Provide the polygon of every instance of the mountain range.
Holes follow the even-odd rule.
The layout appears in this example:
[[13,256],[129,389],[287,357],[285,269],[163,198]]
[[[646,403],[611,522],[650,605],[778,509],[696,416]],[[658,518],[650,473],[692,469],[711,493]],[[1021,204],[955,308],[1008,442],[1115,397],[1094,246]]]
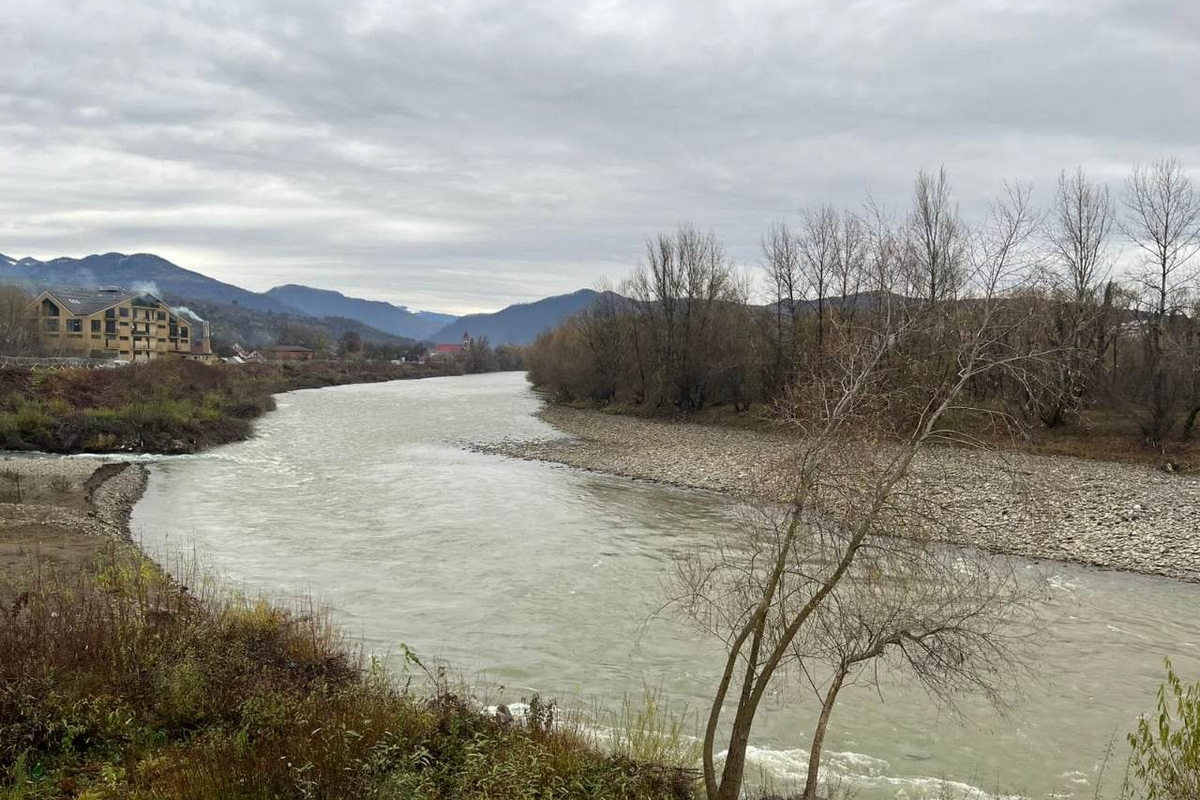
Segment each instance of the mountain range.
[[413,311],[387,302],[348,297],[337,291],[317,289],[302,285],[288,284],[270,289],[265,296],[281,302],[286,306],[316,317],[342,317],[356,319],[377,329],[399,336],[420,340],[427,339],[455,320],[456,316],[431,312]]
[[[217,337],[241,335],[261,339],[288,322],[303,321],[322,325],[334,333],[353,329],[367,340],[385,341],[410,340],[437,342],[458,342],[465,332],[476,338],[487,338],[491,344],[529,344],[541,331],[554,327],[563,319],[588,307],[601,295],[589,289],[506,307],[495,313],[469,315],[465,317],[415,310],[383,301],[349,297],[339,292],[288,283],[260,294],[184,268],[154,254],[105,253],[78,258],[63,257],[42,261],[31,258],[14,258],[0,254],[0,281],[15,282],[31,289],[53,286],[115,286],[151,292],[171,303],[200,305],[211,318]],[[245,320],[255,318],[252,334]],[[257,319],[245,311],[260,312]]]
[[573,293],[549,297],[533,302],[508,306],[500,311],[488,314],[474,314],[461,317],[442,328],[434,334],[434,340],[441,342],[455,342],[461,340],[466,333],[476,339],[485,338],[492,344],[531,344],[538,334],[557,325],[560,321],[584,310],[592,305],[601,297],[600,293],[590,289],[583,289]]
[[254,310],[287,313],[292,310],[274,298],[237,287],[184,268],[153,254],[136,254],[106,253],[77,258],[62,257],[44,261],[28,258],[16,259],[0,254],[0,277],[34,286],[76,286],[81,287],[114,286],[136,290],[143,288],[173,303],[191,300],[202,300],[220,303],[234,303]]

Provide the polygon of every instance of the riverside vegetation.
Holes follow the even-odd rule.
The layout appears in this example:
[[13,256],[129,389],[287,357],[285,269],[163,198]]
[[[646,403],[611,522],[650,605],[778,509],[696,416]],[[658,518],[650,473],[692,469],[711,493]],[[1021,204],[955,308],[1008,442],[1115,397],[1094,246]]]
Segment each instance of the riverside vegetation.
[[[32,562],[19,579],[1,578],[0,653],[0,799],[28,800],[57,798],[199,800],[299,798],[394,798],[398,800],[567,798],[666,800],[691,797],[691,779],[682,769],[634,760],[643,744],[659,757],[671,751],[635,732],[623,737],[624,754],[602,752],[581,726],[556,720],[553,706],[533,701],[524,719],[487,714],[435,674],[434,692],[414,692],[374,660],[367,660],[348,647],[323,611],[307,606],[291,607],[223,592],[204,582],[180,585],[127,545],[113,545],[91,569],[63,573]],[[425,667],[411,654],[407,662],[420,673]]]
[[[56,369],[0,368],[0,449],[64,453],[99,452],[188,453],[249,437],[252,420],[275,408],[273,394],[300,389],[460,374],[472,366],[461,359],[395,364],[386,361],[354,360],[209,365],[180,359],[165,359],[108,369]],[[483,361],[481,372],[496,365]]]
[[[1062,174],[1049,208],[1036,208],[1030,184],[1008,184],[978,221],[961,216],[946,173],[920,173],[909,209],[896,213],[868,201],[858,210],[819,205],[806,209],[795,223],[775,223],[762,236],[760,304],[754,304],[746,276],[737,272],[717,236],[686,226],[648,241],[643,265],[622,285],[622,295],[605,295],[597,305],[540,337],[527,355],[531,379],[556,398],[649,415],[678,415],[721,424],[768,426],[777,418],[777,405],[803,373],[825,370],[843,329],[869,329],[894,298],[911,305],[979,307],[979,287],[969,279],[988,260],[1007,259],[1003,285],[998,286],[1011,321],[991,347],[1025,355],[966,385],[963,408],[951,408],[943,422],[955,428],[962,442],[980,440],[1042,453],[1156,462],[1174,471],[1200,461],[1195,433],[1200,414],[1200,194],[1179,162],[1165,160],[1133,169],[1118,197],[1080,171]],[[941,341],[933,337],[919,357],[933,370],[952,369]],[[1020,223],[1019,238],[998,236],[1016,218]]]

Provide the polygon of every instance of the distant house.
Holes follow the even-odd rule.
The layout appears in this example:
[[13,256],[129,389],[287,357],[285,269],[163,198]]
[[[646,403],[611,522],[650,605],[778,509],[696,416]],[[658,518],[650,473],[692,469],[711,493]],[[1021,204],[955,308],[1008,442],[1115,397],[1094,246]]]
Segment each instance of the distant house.
[[258,351],[252,350],[248,351],[238,343],[233,343],[232,348],[234,354],[230,359],[225,359],[231,363],[243,363],[262,362],[266,360]]
[[44,289],[29,306],[41,343],[49,351],[86,357],[114,357],[134,361],[147,361],[170,355],[208,362],[215,360],[211,348],[209,325],[187,309],[173,308],[154,295],[115,288],[94,289]]
[[262,350],[262,354],[266,359],[276,361],[311,361],[315,356],[315,351],[309,348],[297,345],[277,345]]
[[469,332],[464,332],[462,339],[459,343],[444,343],[434,344],[430,352],[431,357],[451,357],[468,353],[472,342]]

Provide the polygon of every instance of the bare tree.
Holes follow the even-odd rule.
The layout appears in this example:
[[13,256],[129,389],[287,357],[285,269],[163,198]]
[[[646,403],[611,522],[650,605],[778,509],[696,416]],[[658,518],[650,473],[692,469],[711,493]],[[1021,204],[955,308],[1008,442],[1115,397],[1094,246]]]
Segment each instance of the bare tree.
[[661,234],[647,243],[646,261],[626,285],[635,302],[639,321],[644,331],[647,357],[657,375],[654,381],[659,403],[667,402],[684,411],[699,410],[710,398],[713,378],[734,365],[723,356],[723,348],[730,340],[731,324],[742,316],[746,300],[745,291],[719,239],[712,233],[704,233],[684,224],[673,234]]
[[38,341],[34,320],[30,307],[32,300],[28,293],[15,286],[0,286],[0,355],[30,355],[37,351]]
[[863,282],[866,265],[868,243],[865,225],[860,217],[852,211],[847,210],[842,213],[837,238],[837,246],[833,268],[833,282],[834,290],[841,298],[837,311],[845,320],[852,320],[858,308],[858,296]]
[[838,260],[840,222],[838,213],[832,206],[823,205],[803,213],[799,237],[799,243],[802,256],[801,268],[807,285],[813,293],[817,311],[817,349],[819,354],[823,349],[825,341],[827,297],[834,282],[836,265]]
[[899,285],[902,274],[898,267],[903,258],[903,240],[893,215],[878,205],[869,194],[864,207],[863,221],[866,239],[864,273],[864,284],[872,295],[871,310],[880,313],[886,301],[885,294],[890,291],[904,291],[907,287]]
[[795,365],[799,335],[798,331],[802,304],[806,292],[802,267],[802,254],[796,237],[785,223],[775,223],[762,240],[763,264],[768,279],[772,323],[771,340],[773,352],[770,384],[772,390],[778,390],[789,381]]
[[1031,596],[1037,584],[1020,578],[1011,561],[929,544],[942,532],[935,529],[920,531],[927,521],[916,515],[910,521],[907,538],[891,540],[861,551],[843,584],[814,615],[812,629],[803,644],[792,649],[795,663],[821,704],[811,740],[803,800],[816,800],[819,783],[819,768],[827,731],[838,696],[845,687],[858,683],[878,687],[879,662],[884,662],[895,673],[911,675],[939,700],[951,706],[958,692],[978,692],[1002,708],[1007,693],[1015,690],[1014,679],[1025,674],[1027,631],[1035,629]]
[[1092,183],[1080,168],[1073,173],[1061,172],[1047,224],[1048,265],[1050,278],[1049,294],[1041,304],[1039,319],[1044,325],[1037,337],[1041,344],[1055,353],[1044,361],[1045,368],[1038,381],[1031,382],[1030,404],[1034,413],[1048,427],[1060,425],[1078,409],[1085,395],[1102,369],[1104,356],[1110,345],[1116,318],[1116,286],[1108,279],[1112,266],[1111,233],[1116,214],[1106,186]]
[[1094,303],[1098,292],[1108,279],[1112,264],[1110,249],[1111,234],[1116,214],[1107,187],[1090,181],[1080,167],[1069,176],[1065,171],[1060,174],[1051,212],[1048,234],[1057,280],[1068,297],[1076,304]]
[[907,222],[907,248],[913,274],[912,282],[919,288],[927,302],[934,303],[955,297],[960,287],[966,253],[967,229],[959,214],[944,167],[934,176],[922,170],[916,180],[913,206]]
[[626,339],[627,327],[624,322],[625,305],[607,282],[601,282],[597,287],[599,295],[593,304],[578,315],[575,325],[582,343],[590,357],[590,367],[591,385],[587,391],[589,398],[603,402],[609,402],[615,397],[626,362]]
[[[958,658],[975,641],[980,654],[1001,645],[986,626],[962,631],[963,639],[946,633],[953,623],[908,607],[918,589],[896,590],[902,583],[929,588],[914,576],[937,574],[936,546],[929,541],[930,530],[956,525],[910,476],[916,458],[934,442],[965,440],[942,423],[947,412],[963,403],[968,385],[984,372],[1010,367],[1027,355],[1006,350],[1012,324],[1000,288],[1014,280],[1030,220],[1023,204],[1015,203],[997,216],[998,223],[973,261],[976,296],[971,304],[907,303],[888,290],[880,314],[837,332],[824,370],[800,374],[785,403],[788,418],[801,435],[785,470],[787,486],[773,488],[787,500],[778,524],[743,527],[737,540],[680,560],[678,602],[697,622],[723,639],[727,653],[704,730],[703,771],[709,800],[734,800],[742,790],[750,732],[764,696],[780,672],[814,650],[812,643],[825,639],[824,653],[837,652],[836,669],[845,678],[866,660],[907,647],[911,666],[952,684],[960,676],[964,685],[993,686],[992,679],[970,667],[987,659]],[[893,571],[889,603],[855,599],[857,572],[870,569],[872,561]],[[828,634],[878,612],[895,623],[884,637],[832,635],[841,646],[830,649]],[[724,728],[727,751],[719,772],[714,750]],[[914,545],[894,549],[895,562],[878,555],[900,538]],[[945,351],[934,368],[927,356],[931,347]],[[912,582],[896,580],[895,574],[907,565]],[[909,608],[920,616],[902,623],[901,608]],[[830,710],[838,694],[826,694]],[[848,616],[838,609],[859,609]]]
[[1197,256],[1200,251],[1200,198],[1187,173],[1176,160],[1155,161],[1150,167],[1136,166],[1126,182],[1124,232],[1142,252],[1142,270],[1134,276],[1141,289],[1141,309],[1144,332],[1144,355],[1143,404],[1148,412],[1142,423],[1143,433],[1151,444],[1158,445],[1175,425],[1178,383],[1172,350],[1171,327],[1182,316],[1195,285]]

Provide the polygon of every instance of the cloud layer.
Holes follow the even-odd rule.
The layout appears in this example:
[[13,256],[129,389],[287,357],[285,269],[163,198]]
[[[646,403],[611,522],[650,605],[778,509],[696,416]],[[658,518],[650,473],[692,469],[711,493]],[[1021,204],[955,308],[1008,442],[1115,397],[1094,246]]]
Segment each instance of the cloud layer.
[[1133,162],[1169,155],[1200,168],[1200,5],[1191,0],[972,0],[826,0],[498,1],[162,0],[7,0],[0,25],[0,253],[45,257],[115,250],[153,252],[254,290],[285,282],[305,283],[436,310],[467,313],[593,284],[602,274],[619,279],[637,261],[644,236],[684,220],[718,231],[739,261],[753,263],[764,225],[816,201],[857,204],[867,189],[888,205],[903,203],[916,170],[945,163],[968,212],[1010,178],[1027,179],[1048,190],[1060,169],[1078,164],[1116,185]]

